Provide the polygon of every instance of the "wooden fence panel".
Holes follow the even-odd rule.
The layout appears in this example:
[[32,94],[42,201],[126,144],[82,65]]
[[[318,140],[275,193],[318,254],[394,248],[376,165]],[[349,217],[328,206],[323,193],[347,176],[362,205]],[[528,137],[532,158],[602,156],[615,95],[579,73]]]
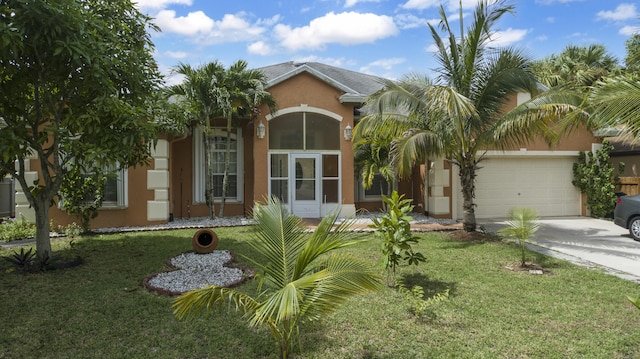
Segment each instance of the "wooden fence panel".
[[640,193],[640,177],[620,177],[620,181],[617,187],[617,191],[622,192],[630,196],[635,195]]

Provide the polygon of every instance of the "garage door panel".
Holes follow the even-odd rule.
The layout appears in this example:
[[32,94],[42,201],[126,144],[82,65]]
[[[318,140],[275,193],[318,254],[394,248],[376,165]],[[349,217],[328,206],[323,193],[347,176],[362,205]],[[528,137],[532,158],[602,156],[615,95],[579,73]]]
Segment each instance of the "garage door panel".
[[[516,207],[528,207],[537,211],[540,216],[572,216],[580,214],[580,193],[571,183],[573,177],[572,166],[576,159],[570,158],[490,158],[482,163],[476,178],[476,218],[505,217],[510,209]],[[458,199],[458,209],[461,217],[462,209],[462,195]]]

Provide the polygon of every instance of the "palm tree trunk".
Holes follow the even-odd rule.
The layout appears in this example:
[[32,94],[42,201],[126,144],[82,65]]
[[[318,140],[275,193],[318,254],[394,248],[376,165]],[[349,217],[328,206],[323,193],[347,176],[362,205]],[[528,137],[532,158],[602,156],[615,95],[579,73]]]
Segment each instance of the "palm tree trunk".
[[229,183],[228,179],[229,175],[228,175],[230,164],[230,148],[232,124],[232,117],[231,112],[227,117],[227,133],[226,137],[225,158],[223,179],[222,190],[222,195],[219,216],[224,218],[224,211],[226,199],[227,192]]
[[214,220],[215,216],[215,204],[214,197],[215,199],[213,184],[213,178],[212,151],[211,140],[206,130],[203,135],[203,139],[205,150],[204,152],[206,168],[205,169],[205,198],[206,204],[209,210],[209,218]]
[[468,232],[472,232],[476,230],[475,205],[473,202],[475,195],[475,186],[476,166],[475,159],[467,157],[460,164],[460,181],[462,189],[463,201],[463,229]]

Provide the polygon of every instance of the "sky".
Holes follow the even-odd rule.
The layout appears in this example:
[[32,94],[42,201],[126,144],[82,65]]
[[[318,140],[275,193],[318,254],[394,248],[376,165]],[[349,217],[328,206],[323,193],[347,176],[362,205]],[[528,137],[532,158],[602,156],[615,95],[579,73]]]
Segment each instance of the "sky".
[[[453,29],[460,29],[460,0],[302,0],[134,0],[141,11],[153,18],[153,22],[161,28],[162,32],[152,32],[152,39],[156,47],[155,57],[162,73],[166,75],[168,85],[181,80],[171,75],[171,68],[183,62],[196,67],[212,61],[218,61],[227,67],[238,60],[246,60],[251,69],[288,61],[307,62],[319,62],[347,69],[397,80],[408,73],[420,73],[433,76],[438,65],[434,56],[434,44],[427,24],[438,25],[440,19],[439,8],[443,6]],[[505,14],[493,29],[492,46],[507,46],[521,49],[534,60],[559,53],[568,45],[580,45],[601,44],[623,64],[625,53],[625,41],[635,32],[640,32],[640,2],[619,0],[510,0],[515,7],[515,14]],[[464,27],[470,23],[477,0],[462,0]]]

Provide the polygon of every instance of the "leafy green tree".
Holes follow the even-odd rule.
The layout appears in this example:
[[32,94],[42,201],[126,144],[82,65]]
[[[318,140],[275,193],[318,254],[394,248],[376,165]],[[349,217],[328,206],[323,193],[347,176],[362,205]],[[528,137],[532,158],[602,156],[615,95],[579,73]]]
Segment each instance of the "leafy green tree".
[[602,218],[612,212],[615,206],[616,195],[615,192],[615,183],[619,182],[619,173],[623,171],[624,167],[623,162],[618,170],[618,173],[614,174],[614,169],[610,161],[609,153],[613,150],[613,146],[607,141],[603,141],[603,147],[593,152],[588,152],[580,151],[578,161],[573,164],[573,170],[574,178],[572,182],[582,193],[586,195],[587,205],[590,210],[593,217]]
[[585,46],[568,45],[560,54],[555,54],[541,60],[533,62],[531,66],[531,70],[539,81],[548,87],[567,86],[571,86],[579,89],[583,92],[587,92],[590,87],[598,81],[612,75],[620,74],[621,69],[616,58],[607,52],[605,46],[597,44]]
[[209,210],[210,218],[215,218],[215,195],[214,188],[212,156],[213,145],[209,136],[212,132],[213,127],[211,121],[218,116],[226,119],[226,140],[224,169],[219,216],[224,216],[224,210],[229,183],[230,153],[230,140],[232,132],[236,126],[234,121],[238,118],[254,118],[261,105],[267,104],[273,112],[275,108],[275,102],[270,93],[266,91],[266,77],[261,71],[248,69],[245,61],[240,60],[233,64],[227,69],[217,61],[206,64],[198,68],[194,68],[187,64],[181,64],[174,68],[174,72],[184,76],[184,81],[180,84],[169,87],[166,91],[167,96],[176,98],[185,103],[193,120],[197,122],[202,126],[204,133],[205,159],[207,175],[205,181],[205,199]]
[[514,208],[509,211],[509,218],[506,223],[506,226],[497,232],[506,239],[517,241],[521,248],[521,266],[525,267],[526,261],[526,242],[536,233],[540,226],[538,222],[537,212],[529,208]]
[[215,307],[221,307],[226,303],[243,314],[251,326],[267,325],[277,342],[280,358],[287,358],[292,351],[293,341],[302,322],[320,319],[333,311],[350,296],[366,293],[380,288],[380,278],[369,264],[345,253],[334,253],[334,251],[360,242],[349,229],[351,222],[347,221],[337,224],[337,212],[324,217],[314,232],[307,235],[299,217],[289,213],[276,198],[270,198],[267,203],[257,205],[254,211],[254,218],[256,222],[256,239],[248,243],[259,253],[260,258],[248,258],[261,272],[258,294],[254,297],[234,289],[212,286],[185,293],[174,301],[174,313],[178,318],[193,317],[205,311],[209,312]]
[[[25,190],[25,195],[36,215],[36,244],[39,260],[44,261],[51,256],[48,211],[63,181],[67,166],[73,161],[86,167],[100,170],[117,164],[121,168],[144,163],[150,155],[150,146],[156,138],[156,126],[147,119],[155,118],[150,109],[148,99],[156,92],[161,80],[153,55],[153,45],[147,30],[154,27],[149,18],[141,14],[129,0],[49,0],[35,1],[18,0],[0,2],[0,113],[5,126],[0,126],[0,163]],[[36,154],[41,177],[33,183],[27,182],[25,161]]]
[[463,198],[463,226],[466,231],[476,231],[475,208],[475,180],[484,151],[490,148],[504,148],[525,142],[539,134],[548,142],[556,141],[558,135],[550,126],[563,115],[577,109],[583,97],[570,93],[549,91],[505,113],[505,107],[510,95],[520,92],[537,93],[537,84],[529,69],[530,60],[514,49],[495,49],[490,47],[491,30],[499,19],[506,13],[513,12],[514,7],[503,1],[480,1],[475,10],[473,21],[464,34],[457,35],[450,26],[444,7],[439,8],[441,19],[439,27],[447,36],[442,38],[437,28],[430,26],[432,36],[438,50],[436,56],[440,65],[436,82],[424,76],[412,74],[397,82],[387,80],[385,89],[369,98],[366,109],[371,113],[360,121],[355,132],[356,138],[383,131],[394,138],[391,157],[399,175],[407,177],[416,163],[422,163],[430,157],[443,157],[458,167]]

